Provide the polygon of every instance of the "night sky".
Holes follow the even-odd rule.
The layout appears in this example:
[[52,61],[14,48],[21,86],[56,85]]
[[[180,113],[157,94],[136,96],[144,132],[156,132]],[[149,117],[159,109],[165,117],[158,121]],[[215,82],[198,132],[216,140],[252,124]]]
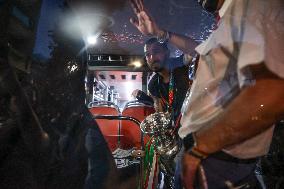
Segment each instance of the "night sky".
[[41,11],[39,20],[35,46],[33,54],[39,54],[47,58],[49,57],[50,49],[49,51],[48,46],[50,42],[50,40],[48,36],[48,31],[54,29],[54,25],[56,20],[58,17],[61,10],[60,10],[59,6],[62,2],[62,0],[43,0],[42,3]]
[[[153,1],[149,0],[144,0],[147,8],[160,27],[170,31],[184,34],[190,36],[200,42],[206,38],[212,29],[213,17],[201,9],[197,3],[197,0],[157,0]],[[124,3],[120,8],[109,12],[104,15],[114,21],[111,27],[105,29],[101,36],[100,34],[98,45],[94,49],[102,53],[108,53],[117,54],[121,53],[132,54],[143,54],[143,42],[146,37],[141,36],[137,29],[129,23],[129,18],[134,15],[128,3]],[[56,22],[63,16],[59,7],[60,4],[62,4],[62,0],[43,0],[39,22],[36,43],[34,50],[34,54],[40,54],[40,55],[48,58],[50,51],[48,47],[50,40],[48,37],[48,30],[53,30]],[[98,2],[105,2],[106,6],[110,5],[111,0],[97,1],[93,0],[93,4],[95,8]],[[173,55],[178,54],[178,51],[173,51]],[[101,11],[95,10],[91,13],[96,13]],[[97,18],[93,17],[95,23]],[[76,33],[71,30],[70,32]],[[64,23],[61,24],[63,27]]]

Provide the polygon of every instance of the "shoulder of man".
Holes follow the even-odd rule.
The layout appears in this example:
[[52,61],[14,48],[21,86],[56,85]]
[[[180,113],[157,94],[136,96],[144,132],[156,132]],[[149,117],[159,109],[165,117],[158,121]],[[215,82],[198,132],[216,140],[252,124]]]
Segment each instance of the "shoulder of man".
[[152,77],[151,78],[148,84],[148,85],[153,84],[156,82],[157,82],[159,75],[160,74],[154,73],[156,74]]
[[185,66],[178,67],[174,69],[174,74],[178,76],[186,76],[184,75],[188,76],[188,73],[189,67],[184,65]]
[[182,55],[178,57],[170,57],[169,65],[169,69],[176,69],[176,68],[184,66],[183,59],[183,55]]
[[188,66],[184,66],[176,68],[174,70],[174,76],[177,86],[179,86],[179,88],[183,88],[187,89],[189,86],[190,81],[189,77],[188,73],[189,75],[189,70]]

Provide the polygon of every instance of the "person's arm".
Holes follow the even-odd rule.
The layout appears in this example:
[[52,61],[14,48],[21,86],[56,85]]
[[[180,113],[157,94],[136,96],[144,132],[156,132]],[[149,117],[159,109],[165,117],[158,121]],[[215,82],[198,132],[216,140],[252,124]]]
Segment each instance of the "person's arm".
[[161,99],[157,97],[153,96],[150,96],[153,98],[154,102],[154,107],[156,112],[163,112],[163,109]]
[[[165,36],[166,31],[160,28],[149,14],[145,8],[142,0],[131,0],[131,4],[135,14],[136,14],[137,18],[138,19],[132,18],[131,17],[130,21],[143,35],[154,36],[161,38],[163,36]],[[193,55],[195,52],[194,50],[198,43],[189,37],[182,35],[174,33],[170,33],[169,42],[176,46],[179,49],[184,52],[184,53]]]
[[[253,137],[269,128],[278,120],[283,116],[284,108],[284,80],[270,72],[263,64],[258,64],[260,65],[249,66],[256,80],[256,85],[242,89],[241,93],[233,100],[219,120],[211,127],[209,128],[202,129],[195,134],[196,148],[205,153],[210,154],[221,150],[226,147],[236,144]],[[201,159],[196,158],[185,152],[183,162],[183,177],[186,188],[191,188],[194,181],[193,178]]]
[[152,97],[148,95],[144,92],[138,89],[137,89],[132,92],[132,96],[134,96],[138,101],[142,101],[143,103],[143,101],[148,102],[152,104],[154,104],[153,98]]
[[262,64],[258,65],[252,66],[249,67],[256,79],[255,85],[244,89],[242,91],[232,102],[227,108],[222,118],[217,121],[214,127],[208,128],[200,131],[196,133],[196,141],[199,149],[210,154],[220,150],[228,146],[239,143],[260,133],[272,126],[276,121],[280,119],[281,114],[284,113],[284,79],[282,79],[272,73]]

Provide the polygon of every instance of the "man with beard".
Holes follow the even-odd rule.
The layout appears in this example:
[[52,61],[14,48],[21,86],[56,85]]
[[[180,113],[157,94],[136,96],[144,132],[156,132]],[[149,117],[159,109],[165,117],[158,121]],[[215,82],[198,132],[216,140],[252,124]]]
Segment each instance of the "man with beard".
[[[190,85],[190,81],[188,75],[188,66],[183,64],[185,55],[175,58],[170,58],[170,52],[168,48],[166,43],[162,43],[158,42],[157,38],[151,38],[145,43],[144,50],[146,61],[151,71],[155,72],[155,75],[151,79],[148,84],[148,89],[150,94],[154,101],[155,110],[158,112],[167,112],[171,113],[172,120],[175,127],[179,127],[179,120],[180,110],[187,91]],[[164,180],[166,188],[171,188],[174,182],[173,179],[175,167],[174,159],[170,158],[164,158],[161,154],[160,159],[160,168],[164,174]]]
[[[155,74],[148,83],[148,88],[150,95],[154,101],[155,110],[158,112],[169,112],[171,115],[175,132],[174,134],[177,135],[177,128],[181,125],[179,124],[180,116],[180,112],[184,99],[192,81],[189,78],[189,72],[193,72],[196,70],[188,69],[194,67],[196,54],[193,49],[198,44],[193,40],[184,36],[168,32],[161,29],[153,22],[149,23],[150,29],[152,31],[148,31],[149,28],[143,23],[144,19],[137,22],[133,19],[129,20],[135,25],[142,34],[155,36],[146,41],[144,48],[144,53],[149,69],[155,73]],[[164,175],[164,188],[174,188],[175,163],[179,153],[176,157],[166,158],[161,155],[159,166]],[[179,57],[170,57],[170,51],[167,45],[168,42],[174,45],[184,53],[184,54]],[[137,13],[138,6],[142,6],[142,2],[133,2],[131,3],[135,13]],[[159,174],[160,177],[159,182],[161,179],[161,174]],[[147,14],[144,15],[149,18]],[[142,18],[140,15],[138,19]]]
[[151,79],[148,84],[148,89],[154,101],[155,108],[157,112],[172,112],[175,121],[178,118],[182,104],[189,86],[190,82],[188,75],[188,67],[183,64],[184,60],[184,54],[180,57],[174,58],[170,58],[170,52],[168,48],[166,43],[162,43],[158,42],[157,38],[151,38],[145,43],[144,50],[146,61],[151,71],[155,72],[155,75]]
[[[261,188],[254,174],[254,170],[259,157],[267,153],[272,138],[273,124],[283,117],[284,106],[283,99],[284,92],[283,39],[284,28],[282,12],[284,5],[280,0],[267,1],[263,0],[225,0],[209,0],[200,2],[204,8],[213,11],[222,7],[219,11],[220,20],[218,28],[214,31],[206,41],[196,48],[200,56],[196,77],[192,85],[190,94],[184,103],[184,112],[181,121],[182,126],[179,130],[179,136],[183,138],[193,133],[195,141],[194,147],[185,150],[183,161],[183,180],[185,188],[211,188]],[[152,33],[158,28],[145,11],[142,1],[138,0],[133,7],[139,21],[131,20],[143,34]],[[179,44],[185,44],[186,40],[176,41]],[[171,35],[172,43],[176,37],[176,35]]]

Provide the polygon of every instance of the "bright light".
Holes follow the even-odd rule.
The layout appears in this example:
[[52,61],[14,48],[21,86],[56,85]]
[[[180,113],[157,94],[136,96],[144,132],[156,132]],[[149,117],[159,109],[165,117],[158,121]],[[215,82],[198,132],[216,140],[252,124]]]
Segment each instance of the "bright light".
[[133,100],[132,97],[132,95],[131,95],[134,90],[136,89],[134,83],[132,82],[123,82],[122,85],[124,86],[122,86],[124,89],[123,93],[124,92],[126,97],[128,101]]
[[[99,42],[98,38],[102,33],[104,31],[111,27],[114,23],[113,17],[109,16],[107,11],[104,7],[97,5],[99,3],[93,3],[87,4],[80,1],[70,1],[70,4],[72,12],[67,12],[63,14],[60,18],[59,22],[60,30],[70,38],[72,39],[79,40],[83,39],[85,43],[85,46],[95,45],[96,41]],[[95,35],[97,37],[91,37]]]
[[87,39],[87,43],[90,45],[95,45],[97,42],[97,37],[95,36],[88,36]]
[[133,62],[130,64],[137,68],[143,67],[142,66],[142,65],[141,61],[137,60]]

